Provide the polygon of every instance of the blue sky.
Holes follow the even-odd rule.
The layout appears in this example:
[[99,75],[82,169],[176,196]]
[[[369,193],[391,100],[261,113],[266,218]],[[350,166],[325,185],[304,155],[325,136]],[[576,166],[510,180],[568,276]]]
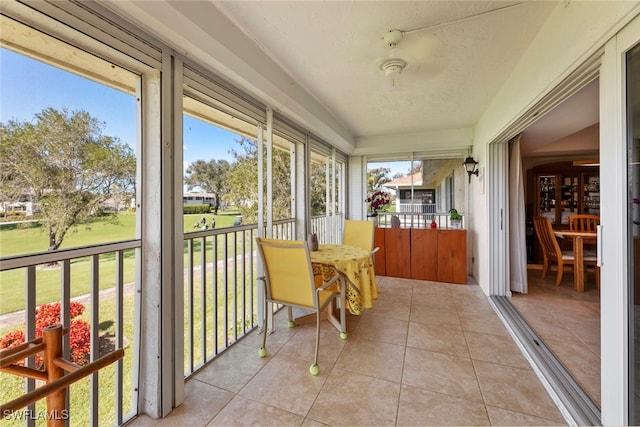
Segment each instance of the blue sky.
[[[69,111],[84,110],[105,123],[103,134],[120,138],[121,142],[128,144],[135,150],[136,138],[136,106],[134,97],[127,94],[0,47],[0,122],[5,123],[12,119],[20,122],[33,121],[35,114],[49,107],[59,109],[66,107]],[[225,159],[232,162],[233,157],[228,151],[237,146],[236,141],[240,136],[185,115],[184,120],[184,143],[183,154],[185,165],[196,160]],[[371,163],[369,167],[388,167],[392,169],[392,175],[398,172],[407,173],[409,169],[409,162],[390,162],[386,163]]]
[[[20,122],[33,121],[35,114],[49,107],[59,109],[66,107],[69,111],[84,110],[105,123],[103,134],[118,137],[120,141],[129,145],[135,150],[136,138],[136,105],[134,97],[127,94],[65,71],[2,48],[0,52],[0,122],[6,123],[11,119]],[[240,138],[235,134],[187,116],[184,119],[184,147],[183,154],[185,163],[197,160],[226,159],[230,162],[233,158],[228,149],[236,146],[235,140]]]

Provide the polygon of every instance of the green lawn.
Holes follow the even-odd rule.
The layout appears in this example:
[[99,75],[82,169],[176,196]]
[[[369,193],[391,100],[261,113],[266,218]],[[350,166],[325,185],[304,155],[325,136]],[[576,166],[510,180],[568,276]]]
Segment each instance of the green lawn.
[[[237,284],[233,284],[233,272],[228,270],[227,285],[227,311],[225,317],[224,286],[224,273],[221,268],[217,274],[218,304],[213,304],[213,273],[208,271],[206,282],[206,305],[202,311],[199,271],[194,274],[194,351],[193,358],[196,365],[203,364],[201,341],[203,335],[208,337],[206,351],[209,358],[214,353],[212,336],[216,336],[218,350],[223,347],[228,336],[232,336],[235,324],[231,323],[225,329],[224,318],[231,320],[235,306],[240,315],[243,305],[249,313],[256,310],[256,281]],[[90,230],[83,227],[66,239],[63,248],[88,245],[100,242],[130,239],[134,236],[135,216],[130,214],[121,214],[117,223],[102,221],[93,222]],[[23,227],[0,227],[0,256],[42,251],[43,244],[46,250],[46,235],[38,225]],[[124,378],[124,413],[129,412],[132,387],[134,328],[134,296],[125,296],[124,327],[125,342]],[[0,273],[0,314],[24,309],[24,271],[19,270]],[[99,371],[99,418],[101,423],[113,425],[114,385],[114,366]],[[90,383],[87,378],[71,386],[71,425],[83,426],[89,424],[88,411]],[[60,270],[56,267],[37,270],[37,304],[59,300]],[[89,292],[90,267],[88,258],[74,260],[71,269],[72,295],[82,295]],[[110,335],[114,333],[115,302],[113,297],[100,297],[100,335]],[[0,402],[7,402],[23,393],[22,380],[18,377],[0,372]],[[113,287],[115,270],[113,255],[104,255],[100,260],[100,288]],[[125,282],[133,282],[135,271],[135,251],[127,251],[125,255]],[[216,216],[216,228],[232,226],[237,213],[232,212]],[[188,353],[188,291],[185,285],[185,360]],[[252,302],[234,298],[234,289],[240,291],[244,285],[245,293],[253,289],[254,298]],[[194,231],[193,224],[203,215],[185,215],[184,224],[185,232]],[[194,261],[197,266],[200,262],[200,238],[194,241]],[[11,330],[24,328],[21,323],[0,328],[0,337]],[[211,249],[212,238],[207,238],[207,263],[212,258]],[[23,425],[23,422],[4,420],[2,425]],[[217,332],[213,331],[214,307],[217,311]],[[222,250],[224,236],[218,236],[218,253]],[[45,410],[44,400],[36,404],[36,411]],[[82,317],[89,321],[89,305],[85,304],[86,310]],[[254,318],[245,320],[249,327]],[[206,215],[209,224],[213,215]],[[236,236],[241,242],[243,233]],[[201,326],[205,317],[205,331]],[[39,420],[36,425],[45,425]]]
[[[131,239],[135,238],[135,214],[124,213],[118,215],[117,221],[104,219],[95,221],[88,226],[81,226],[70,232],[63,242],[61,249]],[[37,223],[28,223],[20,226],[0,226],[0,257],[47,251],[48,239],[45,229]],[[24,309],[24,293],[25,273],[24,268],[0,272],[0,315]],[[59,300],[60,290],[60,268],[39,268],[36,273],[36,305]],[[73,259],[71,270],[72,296],[87,294],[89,290],[91,273],[89,258]],[[100,289],[106,289],[113,287],[115,282],[115,264],[113,254],[100,256]],[[215,215],[209,214],[205,215],[209,224],[214,216],[216,220],[216,228],[232,227],[237,214],[236,210]],[[135,251],[126,251],[124,265],[125,282],[133,282],[135,273]],[[193,225],[196,221],[201,219],[203,215],[184,215],[184,233],[195,231]],[[200,242],[196,241],[194,247],[195,264],[199,265]],[[219,237],[218,252],[222,251],[221,238]]]

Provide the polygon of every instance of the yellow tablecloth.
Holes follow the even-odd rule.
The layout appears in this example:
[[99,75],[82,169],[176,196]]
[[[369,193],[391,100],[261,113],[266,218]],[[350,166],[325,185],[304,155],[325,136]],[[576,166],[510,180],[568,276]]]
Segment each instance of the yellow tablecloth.
[[346,290],[347,300],[347,307],[352,314],[360,315],[363,308],[371,308],[373,303],[378,297],[374,267],[372,261],[371,253],[358,247],[347,245],[324,245],[319,245],[319,250],[310,252],[313,267],[314,275],[321,275],[324,281],[328,280],[336,274],[336,270],[346,278],[347,286]]

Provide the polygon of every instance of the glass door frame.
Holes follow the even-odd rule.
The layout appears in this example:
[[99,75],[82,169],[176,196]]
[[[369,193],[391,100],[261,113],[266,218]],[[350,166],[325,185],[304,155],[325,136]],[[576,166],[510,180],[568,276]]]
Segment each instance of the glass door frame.
[[600,232],[599,247],[601,262],[601,364],[602,425],[629,425],[629,319],[629,291],[628,286],[629,256],[627,242],[627,131],[626,108],[626,53],[640,41],[640,18],[637,17],[614,37],[607,42],[601,64],[600,79],[600,188],[614,190],[601,192],[601,221],[604,225]]

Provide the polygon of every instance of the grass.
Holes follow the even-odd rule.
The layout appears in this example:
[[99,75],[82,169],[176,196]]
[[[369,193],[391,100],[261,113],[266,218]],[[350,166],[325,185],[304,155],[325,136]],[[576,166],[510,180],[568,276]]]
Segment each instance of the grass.
[[[63,242],[61,249],[131,239],[135,237],[135,214],[121,213],[115,222],[105,219],[95,221],[88,227],[79,227],[70,232]],[[0,257],[12,256],[46,251],[48,244],[48,238],[44,228],[38,223],[27,223],[17,226],[0,228]],[[25,309],[24,297],[25,269],[15,269],[0,272],[0,315]],[[60,300],[60,268],[39,268],[36,273],[36,305]],[[73,259],[71,269],[72,297],[87,294],[89,290],[91,273],[90,258]],[[115,265],[112,254],[102,255],[100,262],[100,289],[113,288],[115,281]],[[217,228],[232,227],[237,211],[228,211],[216,216],[209,214],[205,215],[208,223],[215,217]],[[124,277],[125,283],[134,281],[135,273],[135,251],[126,251],[124,262]],[[192,232],[194,222],[201,219],[203,215],[184,215],[183,225],[185,233]],[[200,244],[199,239],[194,246],[195,259],[199,260]],[[222,251],[221,238],[219,237],[218,251]]]
[[[134,301],[133,296],[124,297],[123,324],[125,343],[125,355],[123,362],[123,413],[127,414],[132,410],[131,399],[125,396],[132,396],[133,384],[134,333]],[[115,363],[100,371],[98,379],[99,388],[98,411],[100,425],[115,425],[114,409],[115,389]],[[88,408],[90,400],[90,378],[86,378],[70,386],[70,426],[83,426],[90,425]],[[0,373],[0,401],[5,403],[24,394],[23,381],[20,377],[5,373]],[[100,299],[100,335],[113,335],[115,331],[115,299],[112,297]],[[42,414],[46,409],[44,398],[36,403],[36,414]],[[13,426],[23,426],[25,421],[15,420],[4,420],[2,425]],[[88,306],[81,318],[89,322],[89,313]],[[4,328],[1,333],[3,334],[10,330],[16,329],[15,325],[10,328]],[[44,420],[38,420],[35,425],[45,425]]]
[[[256,285],[248,274],[245,283],[235,283],[231,267],[226,282],[223,269],[217,270],[217,305],[213,301],[213,284],[214,272],[208,271],[206,275],[205,305],[203,310],[201,303],[201,284],[198,272],[194,272],[193,328],[194,336],[192,359],[195,367],[201,365],[233,340],[235,327],[237,335],[242,335],[242,322],[250,329],[255,319],[257,303]],[[84,246],[105,241],[114,241],[132,238],[135,227],[135,215],[122,214],[116,224],[105,220],[92,223],[90,230],[80,229],[66,240],[64,247]],[[1,256],[41,251],[40,247],[46,239],[41,227],[37,225],[26,226],[0,227]],[[134,345],[134,296],[124,296],[124,334],[126,341],[123,386],[123,414],[132,410],[131,404]],[[24,271],[20,270],[0,272],[0,314],[24,309],[23,285],[24,281]],[[100,371],[99,380],[98,416],[101,424],[114,425],[115,373],[115,364]],[[89,425],[90,381],[88,377],[72,385],[70,395],[70,425]],[[59,300],[60,268],[50,268],[37,270],[37,304]],[[72,295],[83,295],[89,292],[90,267],[88,258],[73,260],[71,270]],[[115,304],[114,297],[101,297],[99,302],[100,316],[100,336],[114,334]],[[23,380],[16,376],[0,372],[0,402],[6,402],[23,394]],[[114,284],[115,264],[113,254],[104,254],[100,260],[100,288],[111,288]],[[188,290],[185,283],[185,372],[189,372],[189,339]],[[125,256],[125,282],[133,282],[135,273],[135,251],[126,251]],[[215,216],[217,228],[232,226],[236,212]],[[247,233],[227,237],[231,249],[247,240]],[[185,215],[184,228],[186,233],[193,231],[193,223],[203,215]],[[199,266],[201,238],[194,241],[194,263]],[[242,289],[246,293],[253,292],[253,301],[235,298],[235,291]],[[244,306],[248,316],[237,325],[233,319],[234,310],[241,315]],[[25,328],[22,324],[4,326],[0,331],[0,336],[12,330]],[[212,237],[205,239],[207,250],[207,263],[211,263]],[[2,425],[24,425],[23,421],[13,420],[4,420]],[[223,250],[224,236],[218,236],[218,253]],[[45,410],[44,399],[36,404],[36,412]],[[202,356],[203,336],[207,337],[206,344],[206,356]],[[217,330],[213,330],[214,308],[216,312]],[[89,307],[86,303],[86,310],[82,317],[88,321]],[[38,420],[36,425],[44,425],[44,420]],[[213,215],[206,215],[209,223]],[[226,301],[222,296],[226,290]]]

